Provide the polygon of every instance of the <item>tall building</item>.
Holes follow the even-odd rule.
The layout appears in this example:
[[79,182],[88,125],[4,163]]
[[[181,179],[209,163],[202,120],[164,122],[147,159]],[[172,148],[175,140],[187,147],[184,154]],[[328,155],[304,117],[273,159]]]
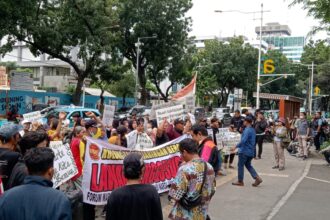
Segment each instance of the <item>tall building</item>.
[[[288,25],[282,25],[278,23],[267,23],[262,29],[263,41],[268,42],[269,49],[274,50],[278,50],[282,52],[289,60],[296,62],[300,62],[301,56],[302,56],[304,47],[306,42],[305,37],[299,36],[291,36],[291,30]],[[257,35],[260,36],[260,26],[255,28]]]

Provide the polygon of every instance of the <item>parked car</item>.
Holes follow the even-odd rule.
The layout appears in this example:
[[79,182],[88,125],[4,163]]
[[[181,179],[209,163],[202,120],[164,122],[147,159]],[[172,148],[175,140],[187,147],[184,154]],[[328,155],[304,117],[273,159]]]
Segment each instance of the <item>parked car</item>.
[[151,110],[151,108],[143,105],[137,105],[133,107],[128,111],[129,112],[123,114],[119,114],[119,117],[120,119],[125,118],[131,117],[132,115],[136,115],[137,117],[141,117],[145,115],[150,114]]
[[45,122],[46,124],[48,116],[53,115],[57,117],[59,117],[58,116],[60,112],[64,112],[67,113],[66,119],[70,121],[69,127],[71,127],[73,126],[73,122],[72,115],[78,113],[82,119],[89,119],[89,117],[85,114],[88,112],[93,112],[96,116],[100,116],[101,115],[99,111],[100,110],[89,108],[80,107],[74,106],[67,106],[65,107],[53,107],[53,109],[48,112],[42,120],[44,124]]

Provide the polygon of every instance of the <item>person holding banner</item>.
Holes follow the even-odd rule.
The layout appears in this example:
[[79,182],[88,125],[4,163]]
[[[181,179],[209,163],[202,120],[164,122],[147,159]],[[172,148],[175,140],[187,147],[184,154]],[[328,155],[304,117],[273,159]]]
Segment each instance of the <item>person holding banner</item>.
[[182,219],[197,220],[203,220],[208,219],[208,208],[210,201],[216,190],[215,177],[214,171],[211,165],[199,157],[198,152],[198,146],[195,140],[189,139],[184,139],[179,144],[179,151],[184,162],[179,169],[175,178],[170,188],[169,197],[175,201],[174,205],[169,215],[169,219],[176,220]]
[[145,166],[144,161],[141,154],[137,153],[131,153],[125,157],[123,161],[123,167],[124,175],[127,180],[127,184],[121,188],[115,189],[110,195],[106,207],[106,220],[162,220],[163,218],[162,209],[159,195],[155,187],[151,185],[141,183],[142,178],[145,171]]
[[51,149],[47,148],[33,148],[27,152],[24,158],[28,170],[29,176],[26,177],[24,181],[24,185],[19,186],[9,190],[0,197],[0,220],[25,220],[38,219],[67,220],[72,220],[71,205],[67,197],[61,192],[52,188],[53,185],[52,180],[54,173],[54,167],[53,169],[55,155]]
[[259,176],[251,164],[252,161],[254,157],[255,150],[256,134],[255,130],[252,126],[253,120],[254,119],[248,116],[244,120],[244,124],[245,128],[242,135],[241,140],[241,142],[235,147],[238,148],[238,159],[239,157],[238,166],[238,181],[233,183],[232,184],[232,185],[237,186],[244,186],[244,166],[246,167],[255,181],[252,185],[252,186],[256,187],[262,183],[263,181]]

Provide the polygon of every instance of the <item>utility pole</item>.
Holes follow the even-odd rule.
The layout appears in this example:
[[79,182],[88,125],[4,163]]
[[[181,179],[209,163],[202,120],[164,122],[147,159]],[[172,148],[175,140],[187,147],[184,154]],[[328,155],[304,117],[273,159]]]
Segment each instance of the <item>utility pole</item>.
[[311,67],[311,71],[310,84],[309,105],[309,109],[310,115],[312,115],[313,107],[312,102],[313,104],[313,96],[314,90],[313,92],[314,88],[313,90],[314,73],[314,62],[313,60]]
[[258,61],[257,84],[257,90],[256,105],[256,109],[259,109],[260,107],[260,79],[261,63],[261,58],[262,42],[262,34],[263,18],[263,2],[261,5],[261,15],[260,34],[259,38],[260,36],[259,52]]

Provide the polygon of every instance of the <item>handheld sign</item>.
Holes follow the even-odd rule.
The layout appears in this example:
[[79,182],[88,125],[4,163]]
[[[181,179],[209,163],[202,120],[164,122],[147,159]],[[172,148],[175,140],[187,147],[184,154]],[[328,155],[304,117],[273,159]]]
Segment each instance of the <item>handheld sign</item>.
[[53,151],[55,155],[54,164],[54,172],[53,181],[53,187],[56,188],[72,178],[73,177],[78,173],[78,170],[76,165],[69,145],[68,144],[62,145],[64,144],[60,141],[51,141],[50,143],[50,147]]

